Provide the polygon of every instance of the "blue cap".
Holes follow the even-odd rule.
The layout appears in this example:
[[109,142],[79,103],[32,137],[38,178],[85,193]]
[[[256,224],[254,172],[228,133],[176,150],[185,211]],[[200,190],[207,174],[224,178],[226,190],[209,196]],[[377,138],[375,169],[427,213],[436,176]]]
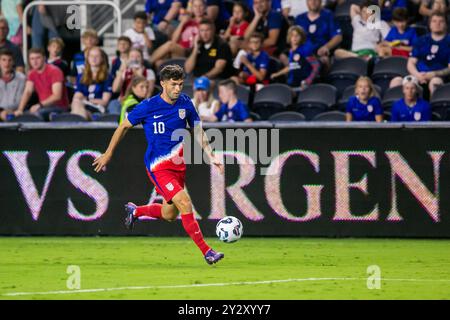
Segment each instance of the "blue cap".
[[209,91],[210,86],[210,82],[208,78],[206,77],[199,77],[201,78],[197,78],[194,83],[194,90],[202,90]]

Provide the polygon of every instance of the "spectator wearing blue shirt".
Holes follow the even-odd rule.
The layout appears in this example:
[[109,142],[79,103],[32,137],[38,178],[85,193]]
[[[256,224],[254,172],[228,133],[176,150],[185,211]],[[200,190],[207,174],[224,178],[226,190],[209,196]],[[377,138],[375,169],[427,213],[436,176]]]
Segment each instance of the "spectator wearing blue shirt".
[[308,12],[299,15],[295,20],[295,24],[300,26],[307,32],[307,37],[312,43],[314,48],[314,52],[319,56],[321,61],[327,66],[330,64],[329,60],[330,52],[340,44],[342,40],[341,30],[335,20],[332,12],[326,9],[323,9],[321,0],[307,0]]
[[253,8],[254,16],[244,35],[244,39],[248,41],[251,36],[255,31],[263,34],[265,39],[263,43],[263,50],[267,52],[270,55],[276,52],[279,54],[284,50],[286,43],[286,35],[288,27],[288,23],[281,13],[271,9],[271,4],[270,0],[253,0]]
[[378,55],[382,57],[391,56],[400,56],[409,57],[409,55],[412,50],[413,45],[415,45],[417,40],[417,35],[415,29],[408,26],[408,13],[407,9],[403,8],[396,8],[392,13],[392,19],[393,25],[382,43],[380,43],[377,49]]
[[222,104],[219,110],[215,115],[213,120],[218,121],[239,122],[243,121],[248,122],[252,122],[252,120],[246,106],[237,98],[237,87],[236,83],[232,80],[224,80],[219,83],[219,97]]
[[82,75],[78,78],[77,85],[73,99],[71,113],[80,115],[87,119],[91,119],[91,111],[104,113],[112,95],[112,78],[108,71],[108,65],[105,59],[105,54],[101,48],[97,47],[93,47],[86,52],[86,64]]
[[370,121],[383,122],[383,111],[380,99],[378,98],[376,90],[371,79],[365,76],[360,76],[355,85],[355,94],[349,98],[346,108],[346,121],[350,122],[353,121]]
[[151,18],[152,23],[155,28],[159,31],[164,33],[169,36],[171,35],[175,28],[174,25],[175,24],[181,9],[186,5],[187,0],[147,0],[145,6],[145,11]]
[[395,102],[392,108],[391,115],[391,122],[403,122],[426,121],[431,121],[431,108],[428,102],[423,99],[418,97],[418,82],[416,78],[410,75],[403,78],[403,98]]
[[262,51],[262,45],[264,38],[262,34],[255,32],[249,39],[247,55],[240,58],[241,66],[241,70],[238,76],[233,77],[233,80],[238,83],[247,85],[252,86],[258,83],[261,84],[261,83],[268,84],[268,80],[269,56],[266,52]]
[[[419,38],[414,46],[410,56],[408,60],[407,67],[409,74],[414,76],[418,81],[421,86],[427,84],[431,96],[436,88],[436,87],[443,84],[445,79],[450,75],[450,35],[447,34],[447,27],[446,16],[441,13],[436,12],[431,15],[429,25],[430,33]],[[390,87],[397,86],[401,84],[403,80],[399,77],[395,77],[390,83]]]

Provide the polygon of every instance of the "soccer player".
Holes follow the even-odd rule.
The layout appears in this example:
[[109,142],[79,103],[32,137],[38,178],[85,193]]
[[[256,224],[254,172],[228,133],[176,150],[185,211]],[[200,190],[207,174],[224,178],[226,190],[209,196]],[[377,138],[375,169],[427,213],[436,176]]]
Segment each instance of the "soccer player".
[[184,183],[186,166],[183,160],[183,140],[181,136],[177,141],[172,140],[172,134],[178,129],[186,129],[187,125],[193,129],[196,137],[213,164],[223,173],[223,165],[214,155],[202,128],[198,114],[189,97],[181,93],[185,75],[183,69],[176,65],[168,65],[161,70],[160,75],[161,85],[164,91],[160,94],[145,100],[134,108],[116,130],[105,153],[94,160],[95,171],[100,172],[111,159],[117,146],[131,127],[142,123],[148,144],[145,160],[148,176],[155,186],[158,193],[162,195],[164,199],[163,204],[154,204],[143,206],[137,206],[130,202],[125,205],[127,216],[125,223],[130,229],[138,218],[144,216],[171,221],[175,221],[180,211],[183,227],[202,252],[207,263],[212,264],[217,262],[223,258],[225,254],[212,250],[205,241],[199,226],[194,217],[191,200],[184,190]]

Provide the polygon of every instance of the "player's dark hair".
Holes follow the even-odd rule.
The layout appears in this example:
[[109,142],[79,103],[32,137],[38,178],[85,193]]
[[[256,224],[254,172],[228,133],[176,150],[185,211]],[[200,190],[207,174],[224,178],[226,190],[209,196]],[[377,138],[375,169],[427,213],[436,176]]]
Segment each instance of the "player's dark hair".
[[398,7],[400,8],[395,8],[392,13],[392,20],[395,21],[401,22],[406,21],[408,21],[408,11],[406,8]]
[[175,65],[168,65],[162,68],[160,72],[160,76],[159,76],[161,81],[176,80],[183,80],[185,77],[185,73],[182,67],[178,65],[174,64]]
[[3,56],[8,56],[13,58],[14,56],[12,51],[8,49],[4,48],[6,49],[0,49],[0,57]]
[[140,19],[143,20],[147,21],[148,19],[147,13],[144,11],[140,11],[136,12],[134,16],[134,20]]
[[238,93],[237,92],[237,87],[236,83],[232,80],[230,79],[226,79],[228,80],[224,80],[219,83],[219,86],[222,86],[227,88],[233,91],[234,94]]

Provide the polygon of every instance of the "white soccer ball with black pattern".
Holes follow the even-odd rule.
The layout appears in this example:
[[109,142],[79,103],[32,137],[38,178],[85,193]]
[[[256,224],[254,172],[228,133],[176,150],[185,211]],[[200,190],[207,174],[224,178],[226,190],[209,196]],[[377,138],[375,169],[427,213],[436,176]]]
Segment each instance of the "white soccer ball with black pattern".
[[243,226],[241,222],[238,218],[231,216],[226,216],[219,221],[216,226],[216,233],[219,239],[220,240],[226,243],[230,243],[238,241],[242,237],[243,231]]

